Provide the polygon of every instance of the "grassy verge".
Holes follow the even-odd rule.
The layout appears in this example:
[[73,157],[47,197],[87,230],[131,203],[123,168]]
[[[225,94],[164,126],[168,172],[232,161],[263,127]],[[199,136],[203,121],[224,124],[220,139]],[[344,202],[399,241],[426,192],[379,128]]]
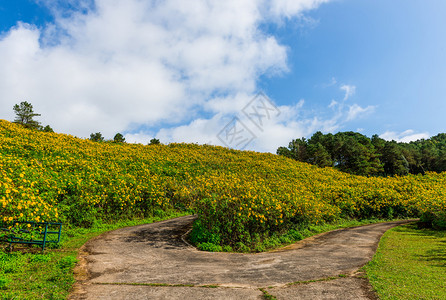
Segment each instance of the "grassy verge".
[[79,248],[88,240],[105,232],[124,227],[155,222],[184,215],[187,213],[170,212],[162,217],[156,217],[145,219],[116,222],[112,224],[95,223],[93,227],[87,229],[83,228],[63,228],[61,244],[57,248],[45,250],[42,254],[38,248],[26,248],[25,251],[14,251],[10,253],[6,253],[0,250],[0,300],[66,299],[71,287],[74,282],[73,269],[75,265]]
[[219,252],[231,252],[254,253],[272,250],[294,243],[306,238],[322,233],[343,228],[347,228],[384,222],[393,220],[374,219],[354,220],[356,219],[341,219],[332,223],[325,223],[317,225],[312,225],[306,226],[302,225],[281,234],[274,233],[270,236],[265,237],[261,240],[258,236],[251,238],[251,245],[243,245],[237,249],[227,246],[222,246],[209,243],[200,243],[194,235],[194,231],[192,231],[189,241],[202,251]]
[[373,259],[365,268],[370,281],[376,291],[381,299],[446,299],[446,231],[438,231],[427,229],[420,229],[414,224],[395,228],[385,233],[381,240],[378,250]]

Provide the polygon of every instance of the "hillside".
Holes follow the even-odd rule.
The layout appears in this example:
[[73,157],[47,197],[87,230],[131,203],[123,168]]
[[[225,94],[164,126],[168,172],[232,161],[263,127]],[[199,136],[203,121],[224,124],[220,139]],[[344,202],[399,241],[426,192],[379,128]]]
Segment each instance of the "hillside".
[[438,227],[446,227],[446,173],[384,178],[368,178],[346,174],[331,168],[320,168],[284,157],[271,154],[232,150],[221,147],[191,144],[145,145],[105,142],[99,143],[63,134],[47,133],[28,130],[7,121],[0,120],[0,221],[7,222],[13,220],[59,221],[77,226],[89,227],[99,220],[104,222],[163,214],[165,210],[191,210],[199,215],[192,235],[196,242],[230,246],[235,250],[253,249],[267,237],[292,231],[297,236],[299,231],[311,225],[345,219],[413,217],[422,216],[426,222]]

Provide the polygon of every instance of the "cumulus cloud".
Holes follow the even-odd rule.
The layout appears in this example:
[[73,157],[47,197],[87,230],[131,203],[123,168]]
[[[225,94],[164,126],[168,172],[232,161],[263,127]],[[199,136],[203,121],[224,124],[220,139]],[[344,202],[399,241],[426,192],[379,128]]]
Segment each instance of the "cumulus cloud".
[[[311,126],[310,122],[301,117],[302,115],[301,111],[304,101],[302,100],[292,105],[281,106],[277,107],[278,111],[273,113],[269,116],[263,114],[261,126],[260,128],[256,118],[250,118],[240,110],[231,114],[215,114],[212,118],[206,119],[198,119],[193,121],[189,124],[168,129],[161,129],[156,138],[166,141],[184,140],[183,141],[224,146],[236,148],[241,148],[244,144],[238,147],[234,147],[237,143],[231,144],[231,138],[227,139],[224,130],[232,125],[236,117],[236,127],[235,131],[244,131],[243,139],[253,140],[244,149],[262,151],[275,152],[279,145],[286,145],[291,139],[303,136],[308,134]],[[251,103],[252,98],[247,98],[243,103],[245,106]]]
[[380,135],[380,137],[386,140],[391,141],[403,142],[406,143],[422,139],[428,139],[431,135],[427,132],[421,133],[417,133],[413,130],[410,129],[403,132],[398,133],[398,132],[391,131],[387,131]]
[[[279,112],[262,121],[260,128],[242,112],[256,94],[258,79],[263,75],[275,75],[288,71],[287,56],[288,49],[273,36],[261,30],[263,23],[302,17],[305,11],[316,8],[327,0],[248,0],[244,1],[168,0],[163,1],[147,0],[35,0],[48,6],[54,15],[55,21],[41,28],[21,23],[0,36],[0,98],[1,118],[13,120],[12,105],[25,100],[32,103],[43,124],[50,124],[56,131],[86,137],[93,132],[100,132],[109,139],[117,132],[124,133],[127,141],[146,144],[151,138],[157,138],[164,142],[190,142],[225,145],[219,133],[236,117],[254,137],[247,149],[273,152],[281,145],[287,145],[291,139],[309,135],[316,130],[331,132],[339,129],[344,123],[358,118],[374,110],[373,106],[363,107],[356,104],[348,105],[344,103],[356,92],[356,86],[343,84],[339,88],[345,92],[344,101],[332,101],[330,107],[334,116],[324,118],[306,113],[304,99],[289,105],[276,106]],[[338,86],[336,79],[332,77],[330,85]]]
[[162,123],[182,125],[188,122],[199,129],[203,111],[216,114],[237,108],[241,98],[253,95],[260,75],[287,72],[287,47],[279,43],[276,38],[261,30],[260,25],[274,18],[291,18],[301,16],[304,11],[315,8],[325,1],[317,0],[275,1],[253,0],[242,1],[168,0],[164,1],[144,0],[77,0],[61,1],[35,0],[50,7],[56,21],[41,29],[21,22],[0,37],[0,75],[3,79],[0,83],[0,110],[4,119],[13,119],[11,106],[20,101],[28,100],[34,105],[35,111],[42,114],[41,122],[50,124],[58,131],[86,137],[92,132],[100,131],[106,136],[111,137],[117,132],[127,132],[140,125],[154,127]]
[[[342,104],[338,104],[334,115],[325,118],[309,114],[309,110],[305,108],[305,101],[302,99],[291,105],[276,106],[278,113],[271,108],[269,117],[264,111],[258,111],[262,120],[260,128],[257,118],[251,118],[243,112],[246,107],[253,104],[253,98],[246,95],[238,95],[237,100],[237,105],[231,108],[230,104],[234,103],[231,98],[216,99],[217,106],[223,113],[214,114],[212,118],[201,118],[184,125],[160,130],[156,137],[165,142],[182,141],[204,144],[220,145],[234,148],[270,152],[275,153],[279,146],[286,146],[293,139],[309,136],[316,131],[333,132],[340,130],[347,122],[357,119],[373,111],[374,107],[370,106],[363,108],[356,104],[349,106]],[[231,144],[234,132],[240,132],[240,141],[251,140],[248,144],[243,143],[239,144],[235,143]],[[233,129],[229,138],[225,139],[224,129]],[[233,127],[235,117],[237,126]]]

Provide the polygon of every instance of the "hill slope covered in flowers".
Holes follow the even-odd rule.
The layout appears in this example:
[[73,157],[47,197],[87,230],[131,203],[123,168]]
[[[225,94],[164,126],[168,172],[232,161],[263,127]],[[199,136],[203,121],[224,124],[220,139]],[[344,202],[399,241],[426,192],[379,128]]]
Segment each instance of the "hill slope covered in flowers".
[[192,144],[146,145],[105,142],[100,143],[61,134],[32,131],[0,119],[0,223],[14,220],[59,221],[77,226],[87,227],[98,221],[103,222],[161,214],[166,210],[176,209],[181,210],[188,209],[199,215],[191,237],[197,242],[222,246],[229,245],[235,250],[254,249],[256,244],[271,236],[301,229],[315,224],[335,222],[340,219],[415,217],[422,216],[425,221],[437,227],[446,227],[446,173],[386,178],[369,178],[351,175],[337,171],[332,168],[320,168],[272,154],[232,150],[220,147]]

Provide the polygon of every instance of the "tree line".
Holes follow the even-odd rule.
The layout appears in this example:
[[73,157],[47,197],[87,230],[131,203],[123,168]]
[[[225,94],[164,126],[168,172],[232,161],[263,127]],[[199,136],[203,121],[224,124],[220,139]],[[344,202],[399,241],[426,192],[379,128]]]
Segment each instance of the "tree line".
[[336,134],[317,132],[309,139],[304,138],[292,140],[287,147],[279,147],[276,153],[290,158],[322,167],[334,167],[342,171],[356,175],[371,176],[388,176],[414,174],[423,174],[428,171],[439,172],[446,171],[446,133],[441,133],[428,139],[423,139],[407,143],[385,140],[376,135],[371,138],[359,133],[351,132],[340,132]]
[[[32,104],[26,101],[24,101],[19,104],[15,104],[13,107],[14,112],[16,116],[13,122],[21,125],[25,127],[25,128],[43,131],[46,132],[55,132],[48,124],[44,128],[40,122],[34,119],[36,117],[41,116],[41,114],[35,113]],[[90,133],[90,140],[97,142],[106,142],[125,143],[125,137],[121,133],[117,133],[112,140],[108,141],[104,138],[100,132]],[[150,140],[149,145],[155,145],[160,143],[159,139],[154,138]]]
[[[91,141],[100,142],[109,142],[103,137],[101,132],[98,132],[90,134],[90,139]],[[110,142],[121,143],[126,143],[125,138],[121,133],[117,133],[114,137],[112,141],[111,139]],[[149,141],[148,145],[153,145],[160,144],[160,140],[155,138],[153,138]]]
[[[287,147],[279,147],[276,153],[290,158],[322,167],[334,167],[342,171],[357,175],[370,176],[386,176],[414,174],[423,174],[428,171],[439,172],[446,171],[446,134],[442,133],[430,138],[407,143],[385,140],[376,135],[371,138],[356,132],[341,132],[334,134],[324,134],[318,130],[310,139],[303,138],[292,140]],[[34,112],[33,106],[25,101],[15,105],[13,109],[16,115],[14,122],[22,125],[27,128],[40,130],[46,132],[55,132],[48,124],[44,128],[35,118],[41,115]],[[107,142],[99,131],[90,135],[90,140],[97,142]],[[125,137],[118,132],[110,142],[125,143]],[[157,138],[150,139],[149,145],[161,144]]]
[[36,121],[34,118],[41,115],[34,112],[32,104],[25,101],[19,104],[15,104],[13,107],[14,112],[16,115],[14,122],[20,124],[25,127],[31,129],[35,129],[40,130],[46,132],[54,132],[52,128],[47,124],[44,128],[40,122]]

